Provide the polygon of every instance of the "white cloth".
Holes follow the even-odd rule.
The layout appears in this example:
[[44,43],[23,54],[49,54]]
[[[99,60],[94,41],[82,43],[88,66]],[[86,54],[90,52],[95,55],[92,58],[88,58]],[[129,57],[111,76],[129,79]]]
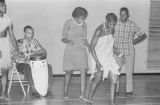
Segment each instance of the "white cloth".
[[5,68],[5,69],[9,67],[11,63],[10,49],[10,44],[8,40],[8,38],[0,38],[0,49],[1,53],[0,62],[0,70],[1,68]]
[[35,61],[30,60],[30,63],[32,75],[34,84],[36,90],[41,96],[45,96],[47,94],[48,86],[48,66],[46,58],[45,60],[41,60]]
[[2,32],[11,24],[11,20],[8,16],[4,14],[3,17],[0,17],[0,32]]
[[[1,54],[0,61],[0,69],[5,68],[5,69],[9,67],[11,63],[10,48],[9,36],[8,35],[5,37],[0,37],[0,50]],[[3,31],[4,33],[4,31],[11,23],[11,22],[10,18],[6,15],[5,16],[5,13],[3,17],[0,17],[0,35]]]
[[[120,72],[118,71],[119,67],[113,55],[113,48],[114,40],[112,36],[113,35],[106,35],[104,36],[99,38],[99,39],[95,48],[96,54],[100,63],[101,63],[103,72],[103,81],[106,77],[107,79],[110,71],[111,72],[114,74],[120,75]],[[94,78],[94,74],[97,70],[96,69],[96,64],[93,57],[91,55],[91,79]]]

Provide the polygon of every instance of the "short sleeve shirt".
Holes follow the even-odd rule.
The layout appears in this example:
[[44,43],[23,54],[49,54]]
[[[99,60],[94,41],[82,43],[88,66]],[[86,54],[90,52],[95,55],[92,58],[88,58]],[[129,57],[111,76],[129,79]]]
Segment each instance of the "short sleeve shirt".
[[137,26],[135,22],[128,20],[124,23],[123,23],[119,20],[118,20],[116,25],[115,28],[115,34],[114,36],[115,42],[114,46],[117,47],[120,52],[125,55],[130,55],[134,53],[135,51],[134,47],[133,42],[135,35],[139,36],[144,34],[144,33],[139,26]]

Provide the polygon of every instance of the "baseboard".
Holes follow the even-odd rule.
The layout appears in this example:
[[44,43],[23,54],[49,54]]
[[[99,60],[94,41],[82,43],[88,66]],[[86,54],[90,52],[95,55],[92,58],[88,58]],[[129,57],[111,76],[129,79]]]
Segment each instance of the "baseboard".
[[[160,73],[134,73],[134,76],[143,76],[141,75],[145,76],[146,74],[146,76],[151,75],[160,75]],[[64,77],[66,75],[64,74],[54,74],[53,77]],[[71,76],[76,77],[80,76],[80,74],[74,74]],[[127,74],[123,73],[122,72],[121,76],[125,76]],[[87,74],[87,76],[90,76],[90,74]],[[1,79],[1,75],[0,77]]]
[[[140,76],[145,75],[143,76],[148,75],[160,75],[160,73],[134,73],[134,76]],[[56,74],[52,76],[56,77],[64,77],[66,75],[64,74]],[[71,76],[76,77],[80,76],[80,74],[74,74]],[[122,72],[121,76],[125,76],[127,74],[123,73]],[[87,74],[87,76],[90,76],[90,74]]]

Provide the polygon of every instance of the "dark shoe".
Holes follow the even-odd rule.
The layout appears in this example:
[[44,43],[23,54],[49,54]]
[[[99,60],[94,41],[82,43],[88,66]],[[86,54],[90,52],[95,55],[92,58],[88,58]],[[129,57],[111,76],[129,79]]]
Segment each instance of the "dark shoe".
[[133,92],[128,92],[125,94],[129,96],[133,95]]
[[41,96],[36,92],[34,92],[36,91],[32,92],[32,96],[39,97]]
[[54,93],[52,91],[48,91],[46,95],[47,96],[54,96]]
[[37,92],[34,86],[35,85],[31,85],[32,92],[32,96],[39,97],[40,97],[39,93]]
[[115,95],[118,96],[121,94],[119,92],[115,92]]

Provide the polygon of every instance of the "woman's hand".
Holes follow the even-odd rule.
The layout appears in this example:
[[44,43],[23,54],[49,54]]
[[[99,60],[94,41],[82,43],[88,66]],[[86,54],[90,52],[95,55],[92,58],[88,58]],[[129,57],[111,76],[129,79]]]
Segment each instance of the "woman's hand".
[[89,46],[88,48],[88,52],[90,53],[91,52],[91,48]]
[[68,45],[69,45],[71,46],[75,43],[71,40],[70,39]]
[[73,45],[74,44],[73,41],[65,37],[65,38],[62,39],[62,42],[69,45]]
[[97,72],[100,72],[102,67],[102,65],[98,62],[97,61],[96,66]]
[[84,45],[88,48],[88,52],[91,52],[90,44],[88,43],[87,39],[83,39],[84,43]]

